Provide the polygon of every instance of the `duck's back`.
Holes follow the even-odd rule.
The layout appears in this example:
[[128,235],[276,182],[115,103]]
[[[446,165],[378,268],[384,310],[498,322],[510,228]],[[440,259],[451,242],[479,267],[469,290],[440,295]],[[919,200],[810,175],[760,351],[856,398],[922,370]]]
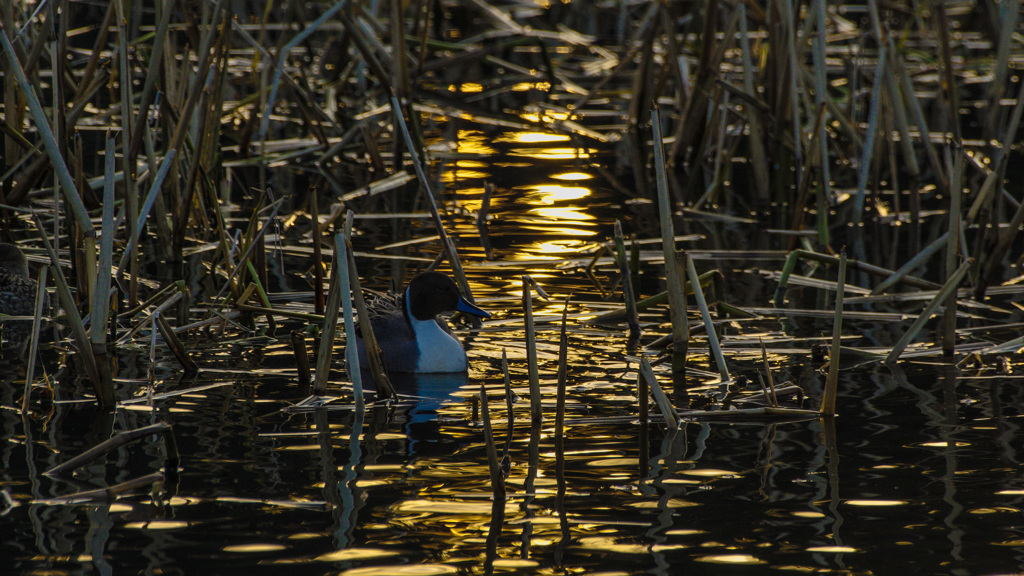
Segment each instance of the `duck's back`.
[[36,281],[0,270],[0,314],[19,316],[33,316],[36,288]]

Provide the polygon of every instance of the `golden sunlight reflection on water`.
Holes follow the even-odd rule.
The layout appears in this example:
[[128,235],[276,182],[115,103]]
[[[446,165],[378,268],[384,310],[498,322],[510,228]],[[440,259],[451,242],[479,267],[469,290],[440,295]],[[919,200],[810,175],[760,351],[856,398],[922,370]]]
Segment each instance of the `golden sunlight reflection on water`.
[[[592,190],[588,188],[580,186],[565,186],[557,184],[539,184],[521,187],[529,192],[523,197],[524,201],[532,205],[551,205],[557,202],[582,199],[592,194]],[[593,216],[588,215],[586,219],[593,219]]]
[[502,136],[498,137],[492,140],[493,142],[510,143],[520,143],[529,144],[535,143],[568,142],[571,136],[545,132],[509,132]]
[[376,548],[348,548],[350,549],[338,550],[315,557],[313,560],[323,562],[331,562],[348,561],[390,557],[398,555],[396,551]]
[[511,156],[532,158],[539,160],[554,160],[587,159],[598,152],[597,150],[588,148],[584,149],[574,148],[568,148],[553,147],[549,148],[514,148],[507,153]]
[[754,556],[743,554],[724,554],[722,555],[713,555],[703,556],[695,558],[696,561],[703,562],[721,564],[744,565],[753,565],[764,564],[765,561]]

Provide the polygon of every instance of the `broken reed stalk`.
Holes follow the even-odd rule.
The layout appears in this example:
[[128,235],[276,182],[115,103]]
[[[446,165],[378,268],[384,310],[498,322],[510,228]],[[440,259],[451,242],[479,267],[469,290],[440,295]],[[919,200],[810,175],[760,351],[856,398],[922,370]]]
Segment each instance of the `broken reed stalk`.
[[623,295],[625,307],[627,312],[627,321],[630,331],[630,338],[634,338],[639,337],[641,331],[638,316],[633,288],[633,284],[626,257],[622,228],[620,220],[616,220],[614,226],[614,240],[616,251],[616,256],[622,281]]
[[511,387],[511,382],[506,349],[502,348],[502,363],[501,365],[503,377],[505,394],[505,399],[507,414],[507,436],[503,451],[501,462],[502,473],[507,477],[510,467],[510,460],[509,453],[514,433],[514,418],[513,403],[514,393]]
[[670,317],[672,325],[674,348],[672,367],[676,386],[684,386],[686,350],[689,338],[686,314],[686,301],[683,289],[683,273],[676,256],[672,203],[669,190],[664,147],[659,110],[655,108],[651,113],[655,173],[657,185],[659,218],[662,241],[662,247],[666,273],[666,282],[669,299]]
[[147,404],[153,406],[153,396],[155,391],[156,369],[156,343],[158,330],[151,330],[150,333],[149,358],[148,356],[149,365],[147,371],[147,383],[149,387],[147,393]]
[[[326,305],[325,321],[333,315],[335,324],[339,299],[343,310],[344,330],[346,341],[345,353],[349,376],[352,382],[356,412],[362,414],[365,408],[364,390],[357,349],[352,296],[352,276],[356,276],[350,268],[349,246],[346,236],[352,232],[348,222],[352,222],[350,214],[343,232],[335,234],[335,258],[334,267],[337,271],[336,275],[332,273],[332,280]],[[372,334],[372,329],[369,329],[370,339],[364,338],[365,347],[369,358],[370,352],[370,345],[377,346]],[[324,354],[324,348],[332,345],[328,340],[328,334],[324,331],[321,342],[320,353]],[[317,382],[320,382],[322,358],[318,357]],[[360,318],[365,318],[364,324],[369,324],[364,305],[360,312]],[[323,388],[315,384],[314,393]],[[334,279],[337,275],[337,293]],[[333,330],[329,339],[333,341]],[[355,283],[358,287],[358,278]]]
[[[930,257],[943,248],[949,248],[948,242],[953,242],[953,247],[954,257],[956,254],[956,240],[950,238],[950,232],[948,231],[942,235],[930,244],[905,264],[871,290],[871,295],[881,294],[906,277],[911,271],[924,265]],[[954,265],[949,269],[955,269],[956,264],[954,259]]]
[[46,298],[46,291],[47,267],[43,266],[39,268],[36,287],[31,337],[26,365],[26,378],[22,403],[22,416],[28,414],[35,368],[42,321],[43,309]]
[[314,286],[314,312],[323,316],[325,307],[323,285],[324,269],[322,255],[322,245],[321,241],[322,237],[320,227],[317,189],[315,187],[310,190],[309,196],[311,224],[311,232],[313,248],[314,264],[313,268]]
[[[130,341],[150,323],[156,314],[161,314],[167,309],[184,298],[185,292],[179,291],[172,294],[168,297],[152,312],[147,315],[139,321],[129,330],[116,341],[116,346]],[[124,316],[133,316],[139,312],[139,310],[132,314],[127,314]],[[180,287],[179,282],[172,286]],[[151,298],[150,301],[156,301]]]
[[568,351],[566,323],[569,298],[567,295],[564,302],[561,324],[559,347],[559,357],[557,379],[556,409],[554,439],[556,459],[556,475],[560,476],[564,475],[564,429],[567,375],[567,359]]
[[[332,266],[325,313],[321,330],[321,337],[313,385],[312,394],[319,396],[325,395],[331,363],[333,347],[337,326],[338,315],[342,302],[342,292],[347,292],[349,288],[348,282],[342,284],[341,275],[345,273],[347,281],[347,271],[348,261],[345,251],[344,235],[340,232],[335,235],[334,262]],[[344,310],[346,337],[348,337],[352,314],[351,305]],[[360,383],[358,375],[350,376],[353,380],[354,387]],[[358,357],[356,363],[348,365],[354,368],[350,372],[358,372]],[[350,342],[355,343],[353,324],[352,332],[353,338]],[[347,353],[348,358],[354,356]]]
[[[678,413],[671,401],[659,385],[649,361],[646,356],[641,356],[641,362],[639,372],[640,377],[644,378],[648,385],[658,407],[670,429],[675,430],[679,429],[680,418]],[[645,403],[647,398],[642,398],[641,402]]]
[[102,232],[99,255],[99,260],[96,265],[94,281],[88,287],[90,291],[90,318],[89,335],[94,354],[99,357],[107,355],[106,344],[106,327],[110,306],[111,275],[113,256],[113,243],[116,229],[114,220],[115,198],[114,172],[115,160],[115,140],[108,132],[106,138],[105,159],[104,190],[102,212]]
[[481,416],[483,427],[484,440],[489,467],[490,479],[495,500],[504,500],[505,496],[505,489],[504,482],[497,454],[497,450],[495,446],[490,418],[486,389],[482,383],[479,392]]
[[165,477],[163,473],[157,472],[100,489],[79,492],[46,500],[42,502],[55,503],[76,503],[92,501],[106,501],[114,499],[122,494],[147,486],[164,481]]
[[700,280],[693,262],[692,258],[687,258],[686,268],[690,283],[693,288],[694,297],[700,311],[707,333],[709,347],[717,365],[718,370],[723,382],[731,380],[731,378],[714,326],[709,310],[700,285]]
[[[763,341],[763,338],[759,337],[759,342],[761,350],[763,367],[768,383],[768,388],[766,397],[770,402],[773,407],[778,407],[779,405],[776,393],[773,377],[767,356],[766,348]],[[764,385],[762,381],[762,388]]]
[[[902,353],[934,313],[951,295],[955,296],[957,288],[976,261],[972,258],[968,258],[961,265],[950,277],[908,329],[885,358],[884,362],[889,363],[897,361]],[[947,314],[956,312],[947,310]]]
[[46,476],[59,477],[105,454],[115,450],[135,440],[153,434],[162,433],[171,430],[170,424],[164,423],[159,423],[141,428],[121,432],[73,458],[44,472]]
[[523,291],[522,296],[526,336],[526,347],[531,409],[531,418],[535,424],[542,419],[542,409],[540,392],[539,371],[536,344],[536,334],[533,316],[532,289],[533,282],[528,275],[522,275],[522,282]]
[[639,423],[646,425],[649,420],[649,398],[650,394],[647,379],[638,371],[636,379],[637,383],[638,411]]
[[834,317],[832,339],[829,355],[829,369],[824,389],[821,406],[819,412],[824,415],[836,415],[836,403],[841,344],[844,292],[845,286],[847,255],[844,247],[840,252]]
[[97,359],[94,355],[88,336],[78,309],[60,265],[58,257],[46,233],[38,214],[32,216],[41,240],[49,256],[54,274],[58,297],[65,312],[66,319],[72,331],[79,355],[85,367],[86,373],[91,382],[98,401],[102,407],[113,407],[116,403],[112,380],[108,371],[101,372]]
[[169,349],[182,367],[186,375],[194,375],[200,372],[199,368],[177,336],[172,328],[163,315],[158,312],[154,316],[154,320]]
[[297,330],[293,330],[290,335],[291,342],[297,370],[297,377],[299,388],[298,396],[303,397],[308,396],[309,390],[312,382],[308,354],[305,341],[305,334],[301,331]]
[[[781,307],[785,302],[785,296],[789,279],[799,260],[803,259],[828,264],[838,264],[839,257],[800,249],[791,251],[787,257],[780,275],[777,288],[772,300],[775,307]],[[878,276],[889,277],[895,274],[892,270],[864,263],[854,259],[848,259],[847,264],[849,268]],[[903,276],[900,281],[909,286],[929,290],[939,288],[937,284],[912,276]]]
[[[346,216],[346,220],[344,228],[344,243],[347,256],[346,260],[349,271],[349,283],[345,285],[351,289],[351,294],[357,314],[361,321],[359,326],[371,374],[378,396],[390,399],[397,399],[397,394],[388,377],[385,369],[383,356],[374,333],[361,288],[361,284],[357,272],[354,251],[351,244],[351,237],[354,218],[354,212],[349,212]],[[355,338],[350,340],[346,339],[346,355],[349,348],[355,349]],[[356,366],[355,372],[360,369],[357,361],[349,366]]]

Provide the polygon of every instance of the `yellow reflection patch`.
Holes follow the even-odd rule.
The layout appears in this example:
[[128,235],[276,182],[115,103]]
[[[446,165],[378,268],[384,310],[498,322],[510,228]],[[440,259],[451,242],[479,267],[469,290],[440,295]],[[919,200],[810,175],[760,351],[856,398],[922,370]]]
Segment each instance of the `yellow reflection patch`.
[[125,527],[131,529],[156,530],[163,530],[184,528],[189,526],[189,522],[179,521],[168,521],[163,521],[135,522],[125,524]]
[[909,503],[904,500],[848,500],[844,503],[853,506],[876,507],[897,506],[905,505]]
[[541,132],[534,132],[512,132],[496,139],[497,142],[522,143],[536,143],[559,142],[569,141],[570,137],[566,135]]
[[457,573],[459,571],[455,567],[443,564],[418,564],[416,565],[402,565],[367,567],[348,570],[339,573],[343,576],[431,576]]
[[558,184],[530,186],[530,191],[524,199],[528,203],[532,205],[542,204],[543,205],[553,205],[554,203],[585,198],[591,195],[592,191],[588,188],[580,186],[565,186]]
[[383,549],[369,548],[353,548],[351,549],[337,550],[314,558],[315,561],[329,562],[359,560],[395,556],[396,552]]
[[764,561],[751,555],[739,554],[732,554],[730,555],[717,555],[705,556],[696,558],[697,561],[703,562],[723,564],[745,564],[749,565],[764,564]]
[[592,175],[580,172],[569,172],[550,176],[551,178],[556,180],[573,181],[579,181],[592,179],[594,177]]
[[692,469],[682,471],[682,473],[686,475],[706,477],[735,476],[736,472],[718,469]]
[[284,550],[288,547],[278,544],[262,543],[264,544],[251,544],[228,546],[222,548],[223,551],[237,553],[255,553]]

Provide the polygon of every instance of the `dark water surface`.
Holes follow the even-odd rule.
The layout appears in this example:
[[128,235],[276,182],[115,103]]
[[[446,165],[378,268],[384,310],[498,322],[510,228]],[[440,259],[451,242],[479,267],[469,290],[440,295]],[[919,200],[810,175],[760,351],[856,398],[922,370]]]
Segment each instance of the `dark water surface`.
[[[5,440],[0,449],[0,574],[737,574],[838,572],[856,574],[1011,574],[1024,567],[1024,487],[1019,430],[1024,402],[1019,375],[972,362],[956,367],[924,359],[888,368],[877,363],[843,364],[837,418],[787,423],[688,423],[676,432],[637,423],[637,352],[630,350],[624,329],[590,326],[584,320],[613,307],[584,271],[619,217],[641,240],[652,236],[653,208],[617,193],[568,142],[522,144],[519,133],[488,134],[489,154],[448,169],[449,204],[464,209],[451,219],[478,303],[495,314],[480,330],[459,329],[472,361],[468,378],[431,377],[400,383],[404,401],[355,414],[338,344],[331,393],[340,397],[328,408],[304,413],[284,410],[299,399],[288,332],[294,321],[272,333],[228,331],[223,337],[191,336],[203,374],[184,380],[169,356],[157,364],[155,395],[191,389],[185,394],[147,399],[148,348],[120,348],[118,380],[122,394],[137,401],[105,414],[61,370],[53,403],[23,419],[19,413],[24,361],[9,358],[0,368],[0,422]],[[731,370],[756,381],[760,336],[767,346],[777,382],[792,380],[805,389],[805,406],[816,408],[825,377],[810,349],[831,333],[831,322],[780,311],[757,320],[724,321],[721,328]],[[720,298],[736,306],[769,308],[786,240],[765,240],[762,226],[689,221],[693,249],[721,248],[727,236],[779,253],[726,260],[706,255],[697,261],[699,271],[721,269]],[[158,422],[170,422],[181,458],[179,476],[108,503],[67,503],[58,498],[143,476],[165,467],[165,445],[155,436],[126,446],[60,480],[41,473],[118,432]],[[387,223],[360,219],[356,250],[367,285],[386,289],[393,261],[417,270],[439,250],[435,241],[376,252],[395,236]],[[521,291],[523,273],[530,273],[553,297],[535,301],[545,418],[536,428],[530,426]],[[558,473],[553,408],[561,299],[571,293],[564,475]],[[476,394],[486,386],[499,456],[508,441],[507,501],[494,503]],[[700,403],[720,392],[701,335],[692,344],[691,398]],[[908,322],[860,322],[846,328],[849,346],[890,346]],[[276,291],[300,289],[310,260],[291,254],[276,269]],[[473,221],[487,180],[501,182],[490,204],[489,259]],[[514,432],[508,437],[501,362],[506,351],[516,394]],[[669,330],[663,308],[643,315],[645,345]],[[805,287],[789,293],[793,309],[830,302],[825,291]],[[659,265],[644,265],[640,285],[645,296],[659,290]],[[309,297],[284,294],[272,301],[309,310]],[[415,235],[431,235],[427,219],[400,220]],[[610,291],[613,265],[603,260],[594,274]],[[655,370],[678,403],[682,401],[663,364]],[[63,362],[53,350],[40,365],[55,371]]]

